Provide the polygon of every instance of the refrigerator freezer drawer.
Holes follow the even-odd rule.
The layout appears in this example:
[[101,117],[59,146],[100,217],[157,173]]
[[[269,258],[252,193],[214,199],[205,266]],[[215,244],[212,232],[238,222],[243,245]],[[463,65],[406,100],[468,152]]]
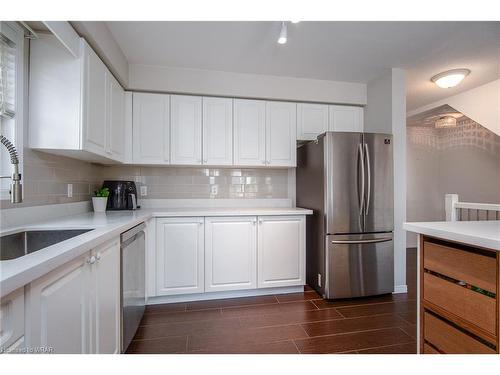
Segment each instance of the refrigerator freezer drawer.
[[359,297],[383,294],[393,292],[394,284],[394,262],[392,232],[360,239],[346,238],[331,236],[327,236],[326,273],[325,298],[331,299]]

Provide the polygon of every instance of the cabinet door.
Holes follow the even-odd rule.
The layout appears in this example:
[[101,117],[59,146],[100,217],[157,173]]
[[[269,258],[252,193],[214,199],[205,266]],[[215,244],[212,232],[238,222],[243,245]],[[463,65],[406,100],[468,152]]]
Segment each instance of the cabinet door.
[[285,217],[287,216],[280,216],[270,217],[259,217],[258,236],[258,288],[271,287],[305,285],[305,218],[301,216]]
[[91,352],[101,354],[111,354],[120,352],[120,245],[117,239],[98,248],[93,251],[96,260],[92,268],[93,281],[90,285],[93,292],[92,301],[93,302],[92,327],[93,336],[91,340],[92,345]]
[[232,165],[233,161],[233,99],[225,98],[213,98],[203,97],[203,164],[214,165]]
[[107,70],[104,64],[92,49],[88,46],[84,49],[85,53],[86,93],[84,105],[85,113],[85,119],[83,129],[83,149],[100,155],[104,155],[106,146],[106,124],[107,92]]
[[265,125],[265,111],[266,105],[264,101],[253,100],[235,99],[234,102],[234,164],[242,166],[263,166],[266,162],[265,156],[266,150],[265,146],[266,142]]
[[266,164],[269,166],[281,166],[292,167],[296,166],[296,103],[278,102],[266,102]]
[[195,293],[204,293],[204,238],[203,227],[204,221],[202,217],[195,217],[193,218],[163,218],[157,219],[157,255],[156,259],[157,291],[157,295],[169,295]]
[[170,104],[170,96],[162,94],[133,93],[133,160],[135,163],[152,164],[169,164],[170,126],[169,114]]
[[25,328],[25,320],[24,287],[22,287],[6,296],[1,295],[0,306],[0,352],[11,350],[20,349],[20,348],[16,343],[22,342],[24,338]]
[[171,163],[179,165],[181,164],[194,165],[202,164],[202,154],[201,150],[202,146],[202,98],[194,96],[172,95],[171,98]]
[[256,260],[257,262],[257,249],[256,242],[257,238],[256,221],[257,217],[214,217],[205,219],[205,291],[217,291],[247,289],[253,289],[257,287],[256,279],[257,275]]
[[30,347],[52,348],[53,353],[89,353],[89,298],[88,294],[89,266],[87,262],[88,256],[81,257],[62,266],[31,283],[29,304],[31,320],[30,338],[29,343]]
[[329,131],[348,132],[363,132],[363,107],[348,106],[334,105],[329,105]]
[[317,136],[327,131],[328,131],[328,112],[329,108],[328,105],[323,104],[319,104],[297,103],[297,140],[315,140]]
[[108,72],[108,89],[107,128],[108,132],[106,146],[106,153],[111,156],[114,160],[123,161],[125,149],[125,99],[124,91],[116,79]]

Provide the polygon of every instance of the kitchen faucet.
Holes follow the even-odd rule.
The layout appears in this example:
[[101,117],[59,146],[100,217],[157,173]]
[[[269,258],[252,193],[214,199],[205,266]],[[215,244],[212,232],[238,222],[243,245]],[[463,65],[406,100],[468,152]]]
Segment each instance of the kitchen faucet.
[[11,178],[12,180],[10,192],[11,198],[12,203],[22,203],[22,192],[21,175],[19,172],[19,161],[17,152],[15,147],[7,138],[0,134],[0,141],[7,149],[10,155],[11,163],[13,166],[13,171],[12,176],[0,176],[0,178]]

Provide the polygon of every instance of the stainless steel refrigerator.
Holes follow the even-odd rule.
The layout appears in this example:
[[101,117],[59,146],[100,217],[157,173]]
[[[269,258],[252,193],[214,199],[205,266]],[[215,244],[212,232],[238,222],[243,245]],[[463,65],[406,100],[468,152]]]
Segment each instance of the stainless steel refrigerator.
[[297,206],[311,209],[315,212],[307,218],[307,241],[306,254],[307,282],[325,298],[332,299],[368,296],[393,292],[394,283],[393,228],[393,153],[392,136],[387,134],[334,132],[328,132],[319,136],[316,141],[311,141],[300,146],[297,151],[296,190]]

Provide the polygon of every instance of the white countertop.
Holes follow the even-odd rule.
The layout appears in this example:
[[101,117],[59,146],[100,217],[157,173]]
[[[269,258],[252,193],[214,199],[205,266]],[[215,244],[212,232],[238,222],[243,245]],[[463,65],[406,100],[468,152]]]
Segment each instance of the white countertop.
[[447,221],[443,222],[420,222],[404,223],[403,228],[408,231],[443,239],[467,244],[472,246],[476,246],[494,250],[500,251],[500,221]]
[[59,266],[83,254],[101,244],[118,236],[129,229],[154,217],[220,216],[254,216],[309,215],[314,211],[300,208],[214,208],[150,208],[133,211],[112,211],[102,214],[91,212],[77,215],[60,217],[61,218],[26,225],[0,229],[0,236],[21,231],[47,229],[77,229],[90,228],[94,230],[16,259],[0,261],[0,289],[1,295],[5,295],[25,285],[49,272]]

